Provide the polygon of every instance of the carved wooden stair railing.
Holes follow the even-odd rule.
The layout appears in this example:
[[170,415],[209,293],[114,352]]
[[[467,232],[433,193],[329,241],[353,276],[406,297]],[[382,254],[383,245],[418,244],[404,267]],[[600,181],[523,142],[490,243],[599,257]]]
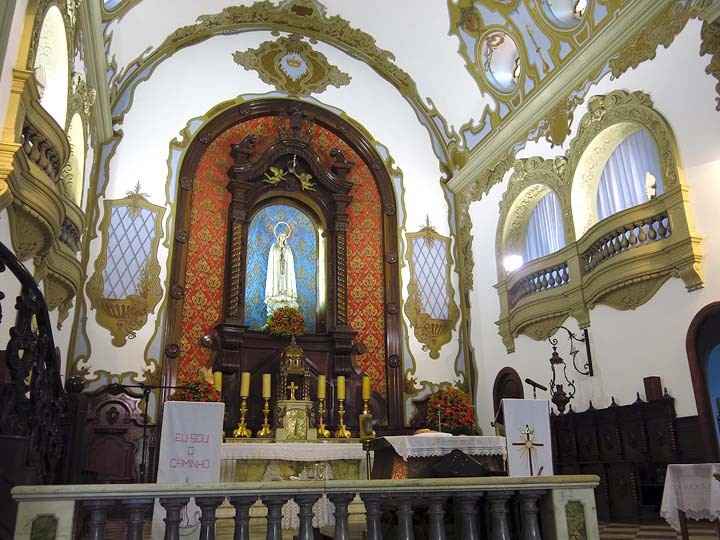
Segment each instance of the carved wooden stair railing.
[[[61,482],[68,427],[68,401],[60,379],[60,358],[54,342],[47,306],[43,295],[31,274],[8,247],[0,241],[0,272],[10,271],[20,284],[20,292],[15,302],[16,318],[6,350],[6,380],[0,384],[0,475],[0,536],[11,531],[15,518],[15,506],[11,504],[9,490],[17,484],[48,484]],[[6,297],[0,293],[0,301]]]

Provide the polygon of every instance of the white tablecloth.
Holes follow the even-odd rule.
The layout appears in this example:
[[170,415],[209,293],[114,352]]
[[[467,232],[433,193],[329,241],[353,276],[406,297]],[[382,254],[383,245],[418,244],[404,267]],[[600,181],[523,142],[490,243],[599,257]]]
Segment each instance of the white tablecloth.
[[[364,464],[365,454],[361,443],[338,443],[334,442],[324,443],[241,443],[224,443],[221,447],[221,458],[223,465],[223,471],[234,466],[234,460],[263,460],[274,461],[278,460],[321,463],[337,460],[357,460]],[[334,505],[323,495],[315,504],[313,508],[314,517],[313,522],[314,527],[334,527]],[[282,524],[283,529],[296,529],[299,525],[299,507],[293,500],[283,505],[283,513]],[[275,467],[270,463],[262,481],[271,481],[280,479]],[[324,467],[322,471],[322,480],[333,480],[331,467]],[[313,479],[311,475],[305,478],[303,473],[300,479]]]
[[414,436],[391,436],[384,438],[394,448],[395,452],[405,460],[409,458],[440,456],[448,454],[455,450],[459,450],[469,455],[482,455],[486,456],[495,455],[506,456],[506,443],[504,437],[496,436],[454,436],[450,437],[438,436],[427,436],[418,435]]
[[663,496],[660,514],[676,531],[680,531],[680,525],[678,511],[683,511],[688,518],[699,520],[717,520],[720,516],[720,482],[712,475],[720,473],[720,464],[716,463],[682,465],[672,464],[667,467]]

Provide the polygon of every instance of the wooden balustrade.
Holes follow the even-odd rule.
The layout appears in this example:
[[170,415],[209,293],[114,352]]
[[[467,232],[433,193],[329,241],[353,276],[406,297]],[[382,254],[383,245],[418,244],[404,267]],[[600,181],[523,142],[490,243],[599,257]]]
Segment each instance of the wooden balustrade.
[[523,277],[510,288],[508,301],[511,308],[515,306],[524,297],[543,291],[563,286],[569,283],[570,279],[570,274],[567,262],[562,263],[531,273]]
[[603,262],[624,252],[649,243],[669,238],[672,234],[672,230],[667,212],[663,212],[659,214],[623,225],[604,235],[582,254],[583,269],[585,273],[590,273]]
[[[283,505],[293,499],[299,507],[299,525],[295,538],[309,540],[315,539],[313,505],[325,495],[335,504],[334,539],[349,540],[350,534],[348,506],[358,495],[365,505],[365,528],[367,540],[397,539],[413,540],[419,525],[425,528],[422,536],[437,540],[453,538],[503,540],[511,539],[536,540],[568,537],[565,501],[580,501],[584,509],[584,526],[589,539],[598,538],[593,489],[599,481],[596,476],[553,476],[524,478],[502,477],[413,480],[252,482],[217,484],[147,484],[60,486],[25,486],[16,488],[12,493],[19,503],[19,519],[15,538],[30,538],[25,530],[35,517],[46,514],[66,502],[71,510],[56,516],[68,524],[58,523],[58,535],[68,526],[71,531],[75,513],[81,506],[86,516],[85,535],[92,539],[104,539],[109,514],[127,516],[127,538],[133,540],[142,538],[143,521],[157,497],[165,510],[165,540],[179,539],[183,508],[192,497],[200,510],[200,539],[213,540],[216,536],[216,512],[226,499],[235,510],[234,540],[250,540],[250,508],[259,501],[267,508],[264,537],[269,540],[281,540]],[[394,533],[382,529],[390,520]]]

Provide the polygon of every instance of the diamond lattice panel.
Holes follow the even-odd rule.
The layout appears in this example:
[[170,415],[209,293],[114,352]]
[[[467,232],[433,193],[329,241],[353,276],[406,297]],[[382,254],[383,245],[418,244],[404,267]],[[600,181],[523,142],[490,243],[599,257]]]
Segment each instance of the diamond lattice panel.
[[449,302],[447,278],[447,258],[443,240],[427,238],[415,238],[413,245],[413,260],[415,267],[415,274],[421,299],[422,311],[434,319],[449,320]]
[[150,254],[151,247],[156,234],[154,213],[148,209],[125,206],[114,206],[112,210],[109,231],[107,262],[103,275],[104,288],[103,293],[105,298],[114,299],[122,299],[134,294],[138,294]]

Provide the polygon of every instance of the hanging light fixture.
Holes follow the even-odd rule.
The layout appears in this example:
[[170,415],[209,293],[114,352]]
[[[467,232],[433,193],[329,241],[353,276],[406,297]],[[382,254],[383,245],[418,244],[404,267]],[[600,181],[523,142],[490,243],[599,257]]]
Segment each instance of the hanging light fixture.
[[[562,415],[570,401],[574,398],[576,391],[574,380],[569,378],[567,373],[568,365],[557,351],[559,339],[552,336],[547,339],[552,347],[552,353],[549,360],[552,374],[550,385],[551,400]],[[590,376],[594,374],[590,349],[590,342],[587,328],[583,329],[583,338],[579,338],[565,326],[559,326],[556,330],[564,329],[567,333],[570,346],[569,352],[573,369],[581,375]],[[579,351],[575,346],[575,342],[585,343],[586,352],[586,362],[582,369],[578,368],[576,358]]]

